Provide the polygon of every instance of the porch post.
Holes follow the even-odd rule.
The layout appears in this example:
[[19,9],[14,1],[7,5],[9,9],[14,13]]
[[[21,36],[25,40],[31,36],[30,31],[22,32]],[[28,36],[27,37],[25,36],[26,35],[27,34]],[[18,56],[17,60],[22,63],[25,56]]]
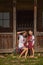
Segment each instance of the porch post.
[[13,7],[13,48],[15,51],[16,43],[16,2],[15,0]]
[[36,40],[37,33],[36,24],[37,26],[36,22],[37,24],[37,0],[34,0],[34,29],[35,41],[35,51],[37,48],[37,38]]

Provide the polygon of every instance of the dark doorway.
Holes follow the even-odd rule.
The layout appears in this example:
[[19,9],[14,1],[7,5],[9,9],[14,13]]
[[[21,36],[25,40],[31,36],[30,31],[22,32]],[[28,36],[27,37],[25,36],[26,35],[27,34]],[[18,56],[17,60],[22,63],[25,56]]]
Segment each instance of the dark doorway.
[[29,29],[34,30],[34,11],[32,10],[27,11],[29,10],[20,10],[18,11],[17,12],[17,16],[16,29],[18,31],[27,30],[31,30]]

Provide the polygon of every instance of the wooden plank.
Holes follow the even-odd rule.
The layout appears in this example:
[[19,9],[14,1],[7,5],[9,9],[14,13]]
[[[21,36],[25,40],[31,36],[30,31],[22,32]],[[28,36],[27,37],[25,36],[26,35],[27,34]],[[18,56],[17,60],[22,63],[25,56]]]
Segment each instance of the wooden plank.
[[34,51],[37,52],[43,52],[43,48],[38,48]]
[[9,34],[13,34],[13,32],[8,33],[10,32],[6,32],[4,33],[0,33],[1,34],[7,34],[5,35]]
[[10,53],[14,52],[14,49],[0,49],[0,53]]
[[39,44],[40,48],[43,48],[43,36],[37,36],[38,46]]
[[10,34],[5,35],[7,34],[0,34],[0,49],[9,49],[13,48],[13,35],[12,34],[8,35]]

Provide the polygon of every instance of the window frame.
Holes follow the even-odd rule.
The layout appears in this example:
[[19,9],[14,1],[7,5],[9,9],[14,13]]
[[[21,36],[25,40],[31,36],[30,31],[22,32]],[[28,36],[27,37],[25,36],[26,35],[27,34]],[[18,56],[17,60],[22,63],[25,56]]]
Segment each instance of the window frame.
[[[7,11],[10,13],[10,17],[9,21],[10,19],[9,26],[8,28],[4,27],[6,28],[2,27],[0,27],[0,32],[12,32],[13,30],[13,21],[12,23],[13,19],[12,20],[13,17],[12,12]],[[5,10],[4,13],[6,12]],[[5,20],[4,18],[3,20]]]

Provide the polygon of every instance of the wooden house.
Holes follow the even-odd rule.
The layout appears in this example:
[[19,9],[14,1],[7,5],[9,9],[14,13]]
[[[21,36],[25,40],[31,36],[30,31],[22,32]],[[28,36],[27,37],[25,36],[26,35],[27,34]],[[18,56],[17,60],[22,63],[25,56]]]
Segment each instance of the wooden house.
[[35,37],[36,41],[35,46],[35,51],[38,52],[43,52],[43,0],[0,0],[0,53],[12,53],[15,49],[17,44],[16,43],[16,32],[19,31],[32,29],[34,32]]

